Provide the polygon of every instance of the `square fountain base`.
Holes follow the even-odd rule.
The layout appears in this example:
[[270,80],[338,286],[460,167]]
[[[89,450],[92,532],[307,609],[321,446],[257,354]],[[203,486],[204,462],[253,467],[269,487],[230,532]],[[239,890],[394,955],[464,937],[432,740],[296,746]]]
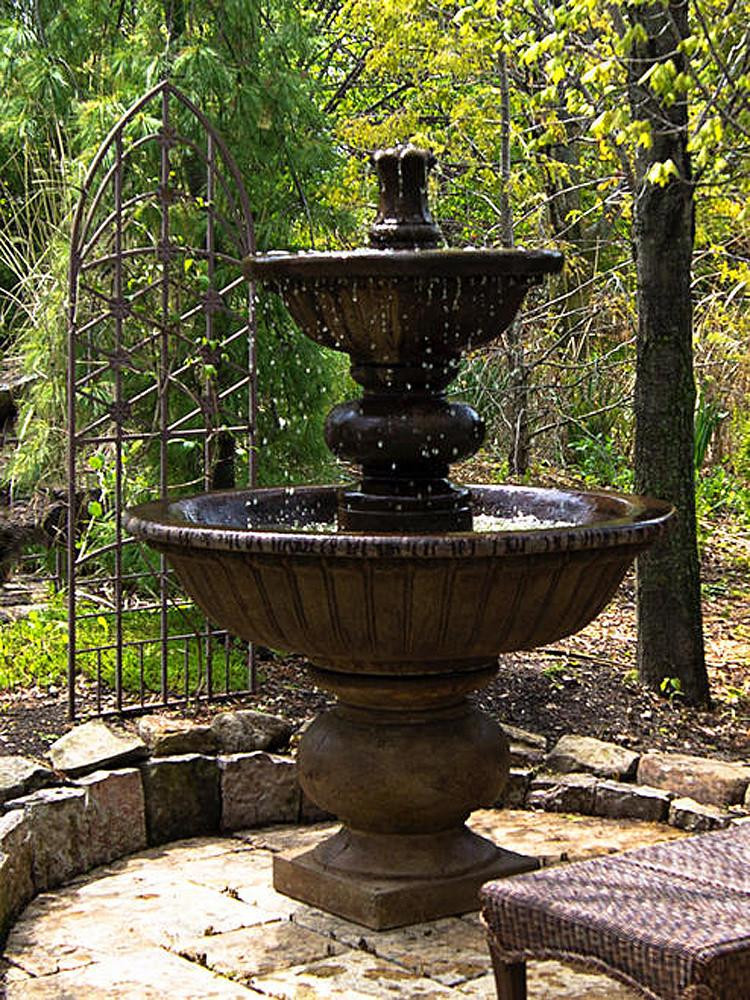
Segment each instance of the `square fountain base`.
[[273,885],[278,892],[375,930],[384,930],[477,910],[479,906],[479,888],[487,881],[531,871],[539,867],[539,860],[497,847],[497,855],[482,866],[460,875],[446,877],[381,879],[338,872],[320,863],[314,855],[316,849],[298,849],[273,856]]

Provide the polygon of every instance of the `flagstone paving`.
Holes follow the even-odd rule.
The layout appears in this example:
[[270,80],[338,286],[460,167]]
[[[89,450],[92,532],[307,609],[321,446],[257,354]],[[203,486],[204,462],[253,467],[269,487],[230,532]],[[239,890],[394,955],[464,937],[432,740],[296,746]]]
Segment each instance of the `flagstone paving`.
[[[28,906],[11,931],[5,951],[7,1000],[162,1000],[257,1000],[262,996],[294,1000],[359,1000],[396,997],[406,1000],[491,1000],[496,995],[482,928],[475,913],[377,933],[277,894],[271,886],[271,859],[276,851],[315,843],[334,829],[330,824],[311,827],[278,827],[178,842],[145,851],[96,870],[58,890],[40,895]],[[486,811],[473,814],[471,826],[499,843],[552,864],[632,848],[682,836],[665,825],[521,811]],[[635,994],[603,976],[583,973],[554,962],[529,962],[529,1000],[634,1000]]]

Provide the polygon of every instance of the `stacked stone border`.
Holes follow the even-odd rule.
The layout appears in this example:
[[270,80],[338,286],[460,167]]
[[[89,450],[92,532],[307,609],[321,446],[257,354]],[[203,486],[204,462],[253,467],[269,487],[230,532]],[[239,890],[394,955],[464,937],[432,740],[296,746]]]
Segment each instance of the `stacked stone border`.
[[[54,744],[50,752],[52,768],[23,757],[0,757],[0,946],[4,942],[12,922],[31,899],[93,869],[143,849],[176,840],[281,823],[303,824],[331,818],[312,804],[299,789],[294,758],[259,749],[228,753],[221,750],[288,743],[293,728],[282,720],[253,712],[235,712],[218,715],[211,727],[179,724],[170,731],[149,732],[149,719],[142,720],[138,730],[149,740],[113,729],[99,720],[77,727]],[[167,753],[171,749],[197,748],[207,752]]]
[[580,814],[617,819],[631,819],[665,823],[690,832],[705,832],[750,820],[750,765],[684,754],[652,751],[641,754],[619,745],[584,736],[570,735],[561,737],[549,753],[544,738],[510,726],[503,726],[510,742],[511,762],[509,781],[497,806]]
[[[67,734],[51,749],[52,769],[24,757],[0,758],[0,946],[17,915],[36,894],[55,888],[95,868],[151,846],[176,840],[282,823],[306,824],[332,818],[307,800],[298,783],[294,758],[260,749],[221,752],[250,744],[288,742],[292,728],[281,720],[251,711],[218,715],[211,727],[179,724],[175,732],[159,733],[143,719],[139,729],[148,741],[112,730],[100,721],[88,723]],[[662,822],[696,833],[750,820],[750,766],[684,755],[652,752],[640,755],[617,745],[579,736],[564,736],[548,754],[544,738],[506,725],[511,748],[510,780],[496,807],[520,808]],[[170,754],[168,750],[192,747],[209,751]]]

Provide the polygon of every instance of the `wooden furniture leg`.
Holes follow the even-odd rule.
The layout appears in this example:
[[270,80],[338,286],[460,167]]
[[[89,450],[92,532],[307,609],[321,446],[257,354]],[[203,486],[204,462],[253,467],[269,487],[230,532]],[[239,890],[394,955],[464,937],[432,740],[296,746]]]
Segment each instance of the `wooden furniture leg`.
[[526,975],[526,962],[510,963],[504,962],[491,947],[492,962],[498,1000],[527,1000]]

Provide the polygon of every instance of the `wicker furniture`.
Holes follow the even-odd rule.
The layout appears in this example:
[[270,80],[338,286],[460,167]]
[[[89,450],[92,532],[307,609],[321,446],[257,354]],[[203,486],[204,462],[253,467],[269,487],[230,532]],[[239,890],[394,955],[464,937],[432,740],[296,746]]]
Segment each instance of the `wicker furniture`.
[[750,1000],[750,823],[718,832],[488,883],[481,890],[483,920],[487,929],[499,1000],[526,1000],[526,959],[551,958],[575,962],[619,980],[652,1000]]

